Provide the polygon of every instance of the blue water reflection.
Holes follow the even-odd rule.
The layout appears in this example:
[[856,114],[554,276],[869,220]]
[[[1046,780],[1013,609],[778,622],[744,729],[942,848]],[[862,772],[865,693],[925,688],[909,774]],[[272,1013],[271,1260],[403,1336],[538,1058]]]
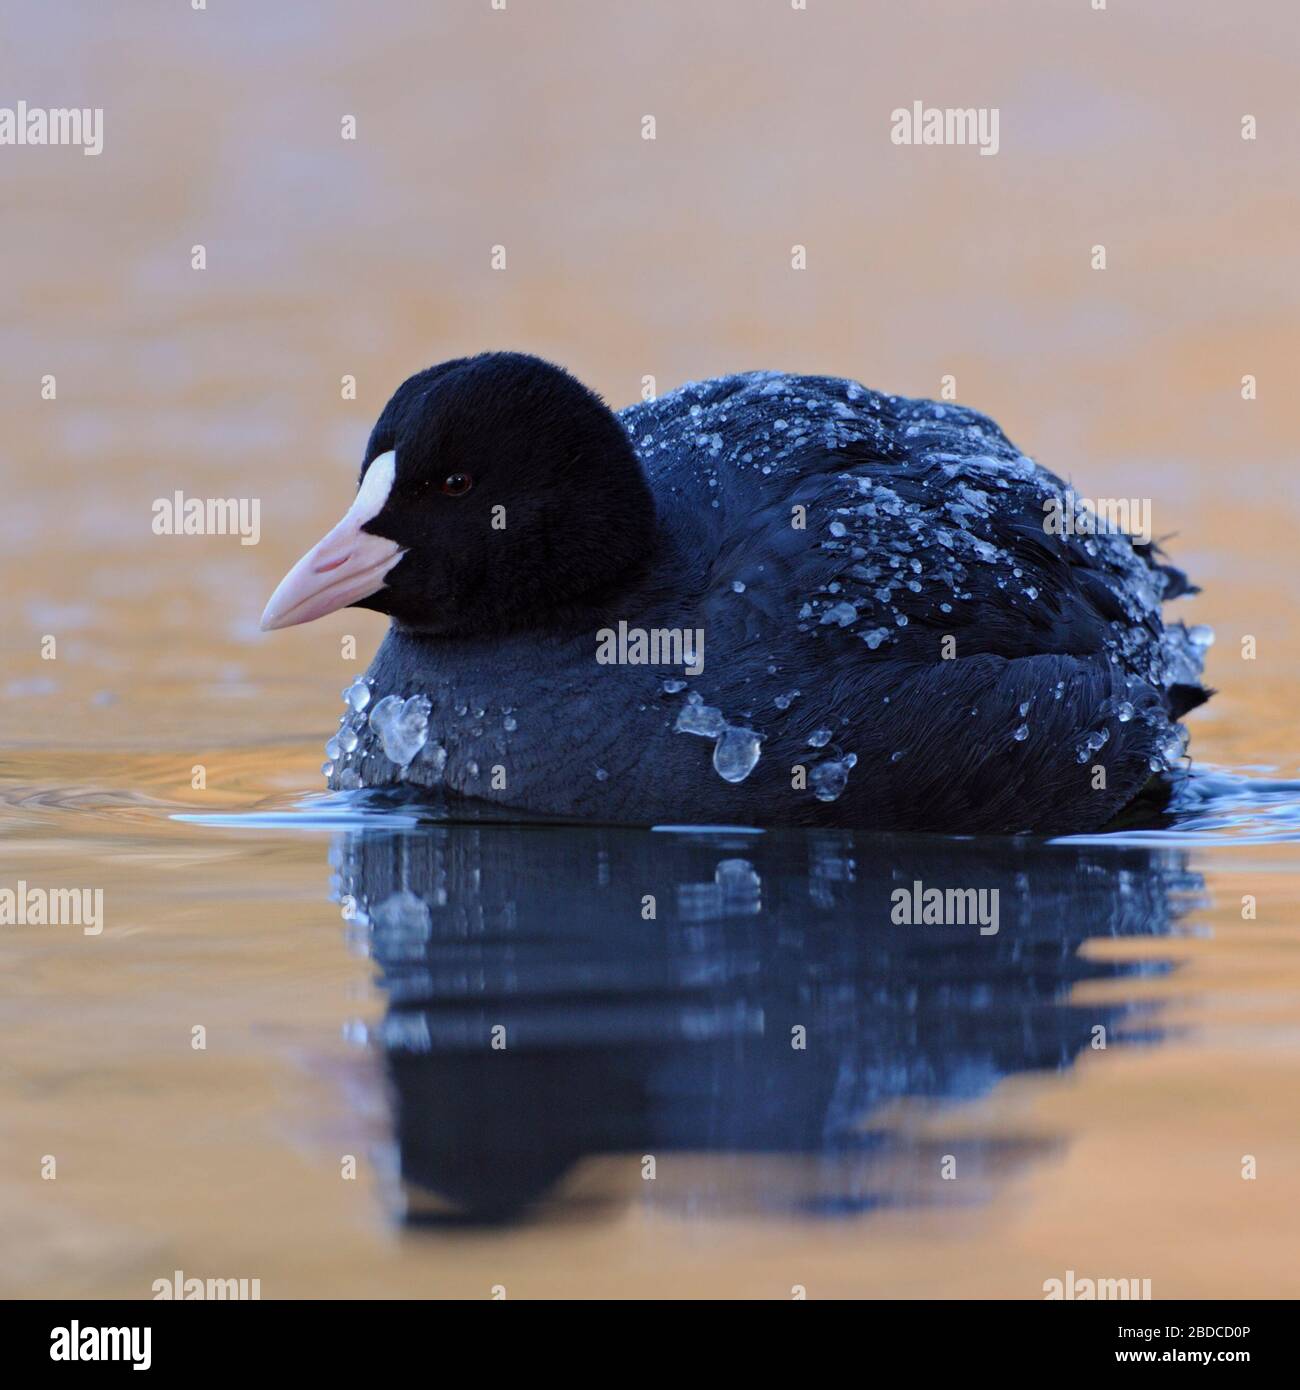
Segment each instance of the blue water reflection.
[[[625,828],[432,824],[352,830],[335,837],[331,858],[354,945],[374,957],[387,1011],[374,1032],[389,1076],[404,1215],[418,1221],[510,1221],[542,1203],[563,1209],[567,1178],[587,1157],[622,1156],[611,1202],[635,1193],[689,1207],[765,1209],[837,1215],[889,1204],[967,1199],[1052,1146],[1048,1140],[987,1139],[933,1147],[879,1119],[883,1105],[906,1097],[959,1104],[1020,1072],[1070,1068],[1086,1049],[1159,1040],[1159,1022],[1138,1001],[1085,1005],[1070,999],[1075,983],[1168,969],[1158,955],[1122,965],[1080,952],[1089,938],[1166,936],[1204,892],[1183,851],[1167,847],[867,836],[845,831],[657,833]],[[927,889],[984,891],[930,899],[947,923],[905,920]],[[947,1153],[971,1182],[943,1182],[940,1170]],[[710,1156],[709,1179],[673,1155]]]

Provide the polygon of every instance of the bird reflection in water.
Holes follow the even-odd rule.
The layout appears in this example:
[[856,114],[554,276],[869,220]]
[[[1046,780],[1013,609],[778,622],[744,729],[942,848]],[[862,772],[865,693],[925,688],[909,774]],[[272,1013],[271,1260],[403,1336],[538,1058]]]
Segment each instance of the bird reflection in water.
[[[879,1207],[973,1200],[1056,1146],[1050,1137],[943,1135],[941,1121],[1015,1073],[1067,1069],[1096,1046],[1159,1040],[1152,1013],[1138,1002],[1076,1003],[1074,984],[1169,969],[1159,958],[1119,963],[1080,952],[1088,938],[1166,936],[1203,889],[1181,852],[1128,846],[1083,847],[1026,840],[947,840],[818,832],[677,831],[435,823],[408,830],[349,831],[334,842],[335,887],[356,946],[374,958],[387,1009],[374,1034],[390,1084],[401,1216],[408,1222],[500,1222],[641,1200],[684,1211],[762,1210],[837,1216]],[[916,886],[997,890],[997,927],[897,922]],[[924,1103],[928,1129],[900,1122],[900,1102]]]

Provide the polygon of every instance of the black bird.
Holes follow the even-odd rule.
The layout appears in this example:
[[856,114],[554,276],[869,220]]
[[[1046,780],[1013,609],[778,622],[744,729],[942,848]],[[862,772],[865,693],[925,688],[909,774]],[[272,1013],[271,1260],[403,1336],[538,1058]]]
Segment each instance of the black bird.
[[448,362],[408,378],[384,408],[367,445],[356,500],[343,520],[291,570],[266,607],[264,629],[295,625],[352,604],[391,615],[390,630],[366,675],[354,684],[325,769],[332,788],[414,785],[532,815],[634,823],[827,824],[954,833],[1087,832],[1165,800],[1186,748],[1180,717],[1209,696],[1198,682],[1209,630],[1162,622],[1161,602],[1194,590],[1151,542],[1133,539],[1083,507],[1062,481],[1019,452],[990,418],[953,404],[882,395],[847,380],[756,371],[693,384],[615,413],[565,370],[525,354],[489,353]]

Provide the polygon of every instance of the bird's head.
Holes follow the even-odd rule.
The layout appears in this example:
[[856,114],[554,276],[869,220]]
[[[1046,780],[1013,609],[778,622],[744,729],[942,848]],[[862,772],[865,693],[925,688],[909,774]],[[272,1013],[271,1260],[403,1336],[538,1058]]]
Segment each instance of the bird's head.
[[437,635],[485,634],[531,625],[570,605],[596,599],[633,575],[654,547],[655,509],[643,472],[622,424],[598,397],[561,368],[523,354],[490,353],[440,364],[406,380],[388,402],[370,435],[355,499],[342,520],[291,569],[270,599],[261,622],[266,630],[301,624],[351,605],[376,610],[414,631]]

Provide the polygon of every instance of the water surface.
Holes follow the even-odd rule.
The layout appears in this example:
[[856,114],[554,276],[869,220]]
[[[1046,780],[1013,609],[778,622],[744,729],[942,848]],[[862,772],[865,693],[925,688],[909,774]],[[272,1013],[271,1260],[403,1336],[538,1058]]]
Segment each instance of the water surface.
[[[1294,6],[1007,4],[812,5],[474,6],[298,4],[133,10],[16,0],[0,19],[6,99],[105,107],[105,151],[3,150],[0,882],[103,889],[105,930],[0,927],[0,1292],[142,1296],[171,1273],[261,1279],[263,1295],[570,1296],[1038,1296],[1051,1277],[1150,1278],[1155,1297],[1300,1294],[1300,896],[1296,478],[1294,249],[1300,239]],[[1202,590],[1177,615],[1216,629],[1205,678],[1219,693],[1189,720],[1199,773],[1171,829],[1060,843],[463,824],[322,798],[319,768],[342,688],[366,667],[383,625],[355,611],[264,637],[255,622],[278,577],[345,509],[369,428],[396,383],[431,362],[483,348],[529,349],[565,363],[618,406],[690,379],[755,368],[852,376],[880,390],[936,397],[945,383],[1088,497],[1150,498],[1154,530]],[[917,99],[1001,108],[1001,152],[891,146],[889,111]],[[260,499],[261,541],[152,534],[152,503],[174,494]],[[913,883],[999,890],[999,931],[893,923],[892,892]]]
[[[874,836],[836,831],[528,826],[461,820],[347,796],[254,794],[264,755],[248,750],[243,811],[196,811],[161,783],[158,759],[129,757],[72,786],[65,765],[24,754],[5,765],[3,856],[31,881],[103,885],[106,929],[96,938],[62,926],[7,929],[4,1230],[24,1262],[13,1292],[145,1294],[163,1273],[256,1277],[274,1294],[572,1295],[833,1293],[1040,1296],[1042,1281],[1068,1269],[1151,1277],[1158,1295],[1289,1291],[1297,1137],[1296,898],[1300,786],[1206,774],[1193,779],[1201,800],[1171,831],[1070,841]],[[899,923],[896,893],[916,884],[997,889],[998,916],[962,926]],[[41,1182],[37,1163],[57,1154],[58,1181]],[[1243,892],[1261,903],[1256,920],[1241,920]],[[1260,1178],[1240,1178],[1244,1154],[1256,1155]]]

